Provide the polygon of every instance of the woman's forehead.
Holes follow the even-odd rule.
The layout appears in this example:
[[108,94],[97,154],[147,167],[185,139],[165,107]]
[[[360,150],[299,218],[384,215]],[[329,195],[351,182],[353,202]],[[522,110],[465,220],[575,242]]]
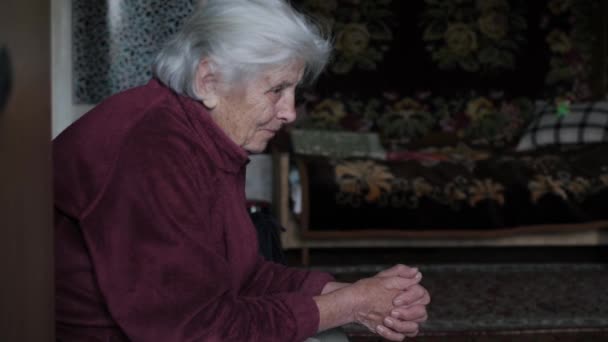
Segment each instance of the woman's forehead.
[[263,76],[262,78],[269,84],[275,84],[279,83],[286,82],[293,84],[297,83],[301,80],[304,70],[304,63],[298,61],[292,63],[268,69],[262,72]]

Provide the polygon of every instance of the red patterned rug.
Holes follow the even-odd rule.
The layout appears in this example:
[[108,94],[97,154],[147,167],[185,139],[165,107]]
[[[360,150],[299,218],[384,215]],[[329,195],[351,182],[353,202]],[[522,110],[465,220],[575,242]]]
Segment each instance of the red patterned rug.
[[[420,336],[416,341],[602,341],[608,341],[608,265],[604,264],[446,264],[442,265],[417,265],[423,273],[423,285],[431,292],[432,302],[429,308],[429,320],[422,327]],[[387,267],[384,265],[368,265],[364,266],[318,267],[334,274],[339,280],[350,281],[373,274]],[[345,328],[352,341],[379,341],[358,325],[350,325]]]

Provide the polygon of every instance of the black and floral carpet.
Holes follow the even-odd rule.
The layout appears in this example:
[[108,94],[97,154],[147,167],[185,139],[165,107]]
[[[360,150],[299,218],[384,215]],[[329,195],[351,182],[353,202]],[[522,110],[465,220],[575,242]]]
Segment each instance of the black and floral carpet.
[[[428,341],[457,340],[462,341],[608,341],[608,264],[592,263],[557,263],[553,264],[445,264],[417,265],[423,273],[423,284],[432,294],[432,302],[429,307],[429,319],[422,327],[420,337],[415,340]],[[319,267],[334,274],[338,280],[352,281],[385,269],[386,265],[366,265],[362,266]],[[362,327],[351,325],[344,328],[354,341],[361,341],[366,336],[370,337],[365,341],[376,341]]]

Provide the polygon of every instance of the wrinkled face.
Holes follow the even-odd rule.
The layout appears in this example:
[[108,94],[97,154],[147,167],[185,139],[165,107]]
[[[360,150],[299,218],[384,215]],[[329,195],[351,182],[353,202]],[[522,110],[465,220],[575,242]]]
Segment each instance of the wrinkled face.
[[296,118],[295,101],[295,90],[303,75],[304,67],[303,63],[294,63],[286,66],[269,70],[256,79],[246,82],[243,86],[238,85],[229,89],[222,87],[217,88],[218,99],[217,104],[211,111],[212,118],[227,134],[233,141],[250,153],[259,153],[264,151],[269,141],[283,125],[293,122]]

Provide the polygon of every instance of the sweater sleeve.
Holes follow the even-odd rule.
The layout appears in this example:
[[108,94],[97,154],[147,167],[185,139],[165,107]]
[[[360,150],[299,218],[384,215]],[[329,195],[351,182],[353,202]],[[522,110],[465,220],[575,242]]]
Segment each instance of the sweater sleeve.
[[272,293],[297,292],[314,296],[321,294],[323,287],[329,282],[335,280],[333,276],[328,273],[319,271],[293,268],[269,261],[266,261],[263,257],[259,257],[257,264],[256,271],[248,282],[249,286],[245,287],[242,293],[245,295],[254,295],[262,293]]
[[[222,243],[210,220],[212,208],[212,189],[205,189],[196,173],[191,143],[179,137],[160,136],[153,133],[135,137],[126,142],[101,195],[79,219],[100,289],[112,317],[133,342],[158,341],[170,342],[193,341],[301,341],[317,332],[319,321],[319,311],[311,295],[304,292],[279,292],[253,296],[244,296],[231,275],[227,261],[218,251],[217,244]],[[304,277],[300,284],[308,282]]]

